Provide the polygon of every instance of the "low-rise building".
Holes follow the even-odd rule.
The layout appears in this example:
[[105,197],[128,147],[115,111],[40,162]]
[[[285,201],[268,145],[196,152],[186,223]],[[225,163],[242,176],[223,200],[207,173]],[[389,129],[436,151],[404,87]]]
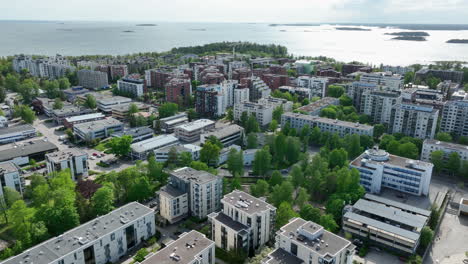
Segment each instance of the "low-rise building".
[[244,128],[238,125],[234,124],[230,124],[228,125],[224,124],[216,123],[216,127],[213,130],[203,134],[201,134],[201,138],[200,141],[203,145],[204,144],[206,140],[212,136],[220,140],[224,147],[227,147],[236,143],[240,141],[244,135]]
[[187,233],[184,233],[175,241],[155,253],[150,253],[141,264],[172,264],[176,263],[183,264],[215,264],[215,247],[214,242],[209,239],[204,235],[194,230]]
[[77,72],[77,76],[79,85],[84,87],[87,88],[98,90],[106,87],[110,84],[108,82],[108,78],[107,74],[99,71],[90,70],[82,69]]
[[150,108],[148,104],[146,104],[138,102],[132,102],[132,103],[116,105],[112,107],[112,117],[113,117],[120,120],[127,120],[129,117],[129,112],[131,105],[135,105],[138,109],[140,111],[144,112],[149,110]]
[[122,131],[124,127],[123,123],[111,117],[109,118],[85,123],[75,124],[73,128],[74,134],[80,139],[84,141],[89,142],[96,139],[101,139],[109,137],[112,133]]
[[75,86],[68,89],[63,90],[63,92],[68,102],[74,102],[76,99],[78,95],[85,95],[91,92],[87,89],[82,86]]
[[267,256],[262,262],[264,264],[274,264],[283,263],[292,264],[315,263],[330,264],[334,263],[339,264],[348,264],[352,263],[355,251],[355,246],[349,241],[324,229],[324,227],[311,221],[307,221],[301,218],[293,218],[277,232],[275,247],[276,249]]
[[49,116],[58,124],[63,124],[63,123],[66,118],[85,115],[95,112],[93,110],[84,107],[72,105],[67,105],[59,109],[54,109],[50,111],[50,115]]
[[96,98],[97,104],[97,108],[101,111],[105,113],[111,113],[113,108],[113,107],[126,104],[127,105],[131,103],[133,99],[129,98],[120,96],[114,96],[110,97]]
[[129,128],[122,131],[116,132],[111,134],[112,137],[119,137],[119,138],[123,136],[132,136],[132,143],[135,143],[144,140],[149,139],[153,137],[154,133],[152,129],[148,127],[136,127],[132,128]]
[[200,157],[200,153],[201,147],[196,145],[190,144],[178,144],[174,145],[168,146],[155,150],[155,158],[157,162],[164,162],[168,160],[170,155],[171,150],[175,150],[178,156],[179,155],[184,152],[187,152],[191,154],[192,160],[198,160]]
[[325,97],[316,101],[304,106],[298,108],[297,110],[302,113],[307,113],[308,115],[315,116],[319,116],[321,112],[321,110],[331,105],[339,105],[339,99],[337,98],[329,97]]
[[16,191],[22,195],[24,190],[25,185],[25,181],[23,176],[18,165],[12,162],[4,162],[0,163],[0,179],[1,183],[0,192],[0,199],[3,199],[3,188],[5,187],[9,187]]
[[360,199],[352,206],[346,206],[344,210],[343,223],[343,229],[351,234],[371,241],[385,247],[408,255],[414,254],[420,242],[421,231],[428,221],[430,215],[430,211],[422,209],[374,195],[366,194],[365,197]]
[[276,213],[276,208],[263,200],[239,190],[234,191],[225,195],[221,201],[222,205],[222,212],[213,213],[208,216],[212,226],[212,239],[216,245],[224,250],[241,250],[253,254],[254,251],[264,245],[273,237],[273,233]]
[[316,116],[312,116],[308,115],[300,114],[289,112],[291,113],[283,113],[282,118],[281,125],[284,126],[289,122],[290,127],[298,130],[307,125],[311,128],[318,127],[322,132],[337,133],[341,138],[349,134],[355,134],[362,135],[373,136],[374,127],[367,125],[363,124],[337,120]]
[[365,188],[367,192],[380,194],[382,188],[388,188],[417,196],[429,194],[429,188],[434,164],[422,161],[414,160],[390,154],[386,151],[375,148],[367,150],[349,164],[351,168],[356,168],[360,173],[360,184]]
[[73,125],[83,123],[90,122],[104,119],[107,117],[101,113],[90,113],[92,114],[88,114],[70,117],[64,119],[63,121],[63,125],[68,128],[73,129]]
[[84,151],[80,149],[76,148],[71,148],[52,153],[46,154],[47,169],[47,173],[58,172],[65,169],[69,169],[71,176],[74,181],[81,180],[88,177],[88,154]]
[[154,235],[156,230],[155,221],[155,216],[153,210],[139,203],[134,202],[123,206],[105,215],[99,217],[66,232],[57,237],[52,238],[21,253],[2,262],[6,264],[31,263],[41,264],[50,263],[70,264],[75,263],[110,263],[117,262],[132,249],[137,248],[141,243]]
[[188,123],[178,126],[174,129],[176,137],[185,142],[194,142],[200,140],[200,137],[203,132],[211,130],[215,128],[215,122],[211,120],[207,119],[200,119],[192,122]]
[[465,198],[461,198],[459,206],[458,214],[459,216],[464,215],[468,215],[468,199]]
[[8,144],[0,147],[0,162],[10,161],[20,166],[23,165],[28,164],[30,159],[33,159],[37,161],[41,161],[45,159],[45,154],[56,151],[58,150],[57,146],[50,142],[44,139],[40,140],[30,141],[25,142]]
[[36,136],[36,129],[32,126],[28,124],[24,125],[21,125],[8,127],[0,128],[0,144],[5,144],[22,140],[29,138],[32,138]]
[[133,97],[142,97],[145,91],[145,84],[143,79],[138,79],[135,77],[128,76],[128,77],[122,79],[118,81],[117,82],[117,88],[120,92],[131,95]]
[[154,127],[157,127],[157,121],[158,123],[159,121],[159,126],[161,131],[167,133],[173,133],[175,128],[176,127],[181,125],[187,123],[189,119],[188,118],[186,113],[182,113],[176,115],[164,118],[162,118],[158,121],[158,120],[153,121],[155,122]]
[[180,141],[172,135],[162,135],[154,137],[132,144],[131,147],[131,154],[132,158],[140,160],[145,160],[148,156],[150,154],[155,152],[155,150],[168,146],[176,145]]
[[444,155],[444,158],[448,158],[449,154],[456,152],[459,156],[461,160],[468,160],[468,146],[459,144],[430,139],[426,139],[423,144],[421,155],[421,160],[431,162],[431,153],[435,151],[443,151]]

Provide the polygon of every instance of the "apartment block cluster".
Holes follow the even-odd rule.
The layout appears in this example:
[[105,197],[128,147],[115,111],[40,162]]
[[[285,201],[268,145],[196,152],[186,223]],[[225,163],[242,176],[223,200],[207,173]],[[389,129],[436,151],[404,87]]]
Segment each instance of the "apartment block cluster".
[[48,79],[57,79],[65,76],[68,71],[74,71],[75,69],[66,58],[60,55],[44,58],[33,58],[33,56],[27,55],[19,55],[14,58],[12,63],[13,69],[17,72],[27,71],[29,73],[33,76]]

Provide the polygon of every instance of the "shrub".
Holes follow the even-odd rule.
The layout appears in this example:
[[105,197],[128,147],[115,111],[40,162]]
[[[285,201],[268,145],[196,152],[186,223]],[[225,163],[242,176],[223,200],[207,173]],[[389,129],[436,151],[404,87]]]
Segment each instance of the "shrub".
[[138,262],[140,262],[144,261],[145,257],[149,254],[148,250],[145,248],[143,248],[139,250],[134,257],[134,260]]

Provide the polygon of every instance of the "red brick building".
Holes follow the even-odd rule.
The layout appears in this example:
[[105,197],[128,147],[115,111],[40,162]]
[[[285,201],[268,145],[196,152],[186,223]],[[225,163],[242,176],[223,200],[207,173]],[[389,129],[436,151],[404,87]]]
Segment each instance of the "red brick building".
[[166,101],[170,102],[179,103],[181,99],[185,104],[189,99],[191,94],[191,83],[190,79],[173,78],[165,85],[165,89]]
[[290,80],[288,75],[268,74],[264,74],[261,78],[268,86],[273,92],[275,90],[282,86],[290,86]]

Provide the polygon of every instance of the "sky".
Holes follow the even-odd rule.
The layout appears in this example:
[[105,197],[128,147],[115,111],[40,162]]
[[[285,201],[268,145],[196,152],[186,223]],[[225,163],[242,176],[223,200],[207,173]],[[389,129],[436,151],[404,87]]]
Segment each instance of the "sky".
[[283,0],[0,0],[1,8],[0,20],[75,20],[96,21],[137,21],[200,22],[246,22],[269,23],[327,23],[339,22],[362,23],[423,23],[468,24],[468,0],[291,0],[287,1]]

